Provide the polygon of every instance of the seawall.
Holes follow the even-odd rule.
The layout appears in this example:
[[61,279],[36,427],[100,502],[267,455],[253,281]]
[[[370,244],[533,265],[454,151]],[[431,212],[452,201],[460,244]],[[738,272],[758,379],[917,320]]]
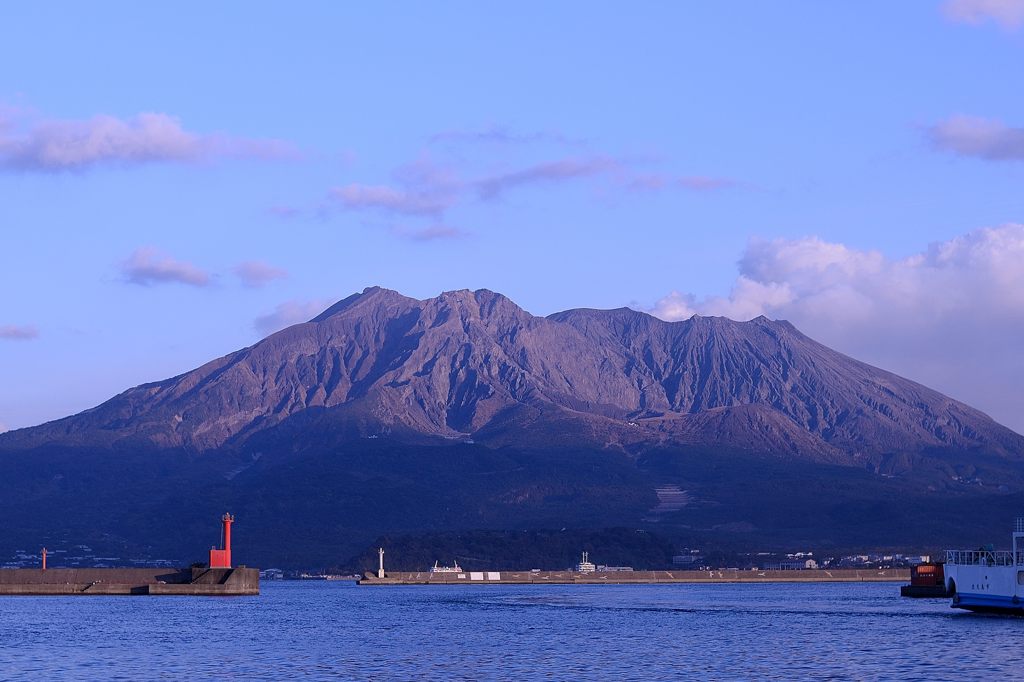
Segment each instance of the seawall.
[[259,594],[259,572],[257,568],[239,567],[224,569],[89,568],[13,569],[0,569],[0,595],[65,595],[182,595],[205,596],[253,596]]
[[368,572],[357,584],[364,585],[454,585],[509,584],[645,584],[700,583],[802,583],[825,582],[907,582],[910,577],[910,569],[810,569],[796,570],[627,571],[581,573],[573,571],[468,571],[455,573],[407,572],[386,572],[384,579]]

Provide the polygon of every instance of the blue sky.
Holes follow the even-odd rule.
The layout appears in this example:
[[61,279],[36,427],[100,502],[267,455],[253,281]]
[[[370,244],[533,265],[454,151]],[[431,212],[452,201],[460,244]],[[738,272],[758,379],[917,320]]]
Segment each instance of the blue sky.
[[0,428],[24,427],[90,407],[127,387],[186,371],[367,286],[382,285],[422,299],[453,288],[487,288],[502,292],[536,315],[574,307],[636,307],[674,320],[695,313],[788,318],[828,345],[938,388],[1024,431],[1023,360],[1024,289],[1024,8],[1019,0],[917,2],[659,3],[376,4],[359,8],[350,3],[132,5],[3,6],[0,15],[0,232]]

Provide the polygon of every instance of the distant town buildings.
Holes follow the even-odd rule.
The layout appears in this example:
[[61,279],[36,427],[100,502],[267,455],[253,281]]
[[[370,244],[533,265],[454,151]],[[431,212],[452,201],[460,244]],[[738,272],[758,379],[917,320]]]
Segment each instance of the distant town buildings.
[[[53,568],[105,568],[121,566],[174,567],[180,563],[171,560],[147,557],[130,559],[124,559],[119,556],[100,556],[95,554],[92,548],[86,545],[71,545],[69,549],[62,548],[50,549],[47,544],[48,565]],[[7,561],[0,560],[0,568],[37,568],[41,562],[40,551],[28,551],[18,548]]]
[[739,570],[807,570],[837,568],[872,569],[905,568],[929,562],[932,558],[928,555],[905,555],[900,553],[884,554],[861,554],[818,558],[810,551],[801,551],[789,553],[764,552],[733,554],[733,559],[717,560],[708,560],[703,552],[698,549],[685,548],[672,557],[672,567],[684,570],[719,570],[728,568]]
[[700,550],[695,549],[683,548],[680,553],[672,557],[672,566],[685,569],[692,569],[703,568],[702,562],[705,560]]

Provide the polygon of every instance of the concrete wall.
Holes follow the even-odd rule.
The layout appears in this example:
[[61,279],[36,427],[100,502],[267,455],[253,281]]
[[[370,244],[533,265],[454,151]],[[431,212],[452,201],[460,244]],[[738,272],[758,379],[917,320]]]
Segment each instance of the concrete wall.
[[233,569],[147,569],[143,568],[81,569],[0,569],[0,595],[166,595],[170,594],[193,595],[259,595],[259,573],[257,568],[240,567]]
[[782,582],[874,582],[909,581],[910,569],[863,570],[855,569],[818,570],[814,570],[696,571],[649,571],[580,573],[571,571],[552,571],[530,572],[515,571],[444,573],[414,572],[387,572],[383,581],[368,572],[359,584],[551,584],[627,584],[650,583],[751,583]]
[[86,584],[96,582],[141,585],[160,582],[171,583],[188,583],[191,579],[191,569],[127,568],[52,568],[45,571],[38,569],[0,569],[0,585],[23,584]]

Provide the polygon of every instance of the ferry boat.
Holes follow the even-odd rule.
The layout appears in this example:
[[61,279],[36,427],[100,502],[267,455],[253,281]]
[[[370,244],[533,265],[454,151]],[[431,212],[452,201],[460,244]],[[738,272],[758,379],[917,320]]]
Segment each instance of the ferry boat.
[[1024,615],[1024,541],[1024,518],[1018,518],[1015,523],[1011,551],[997,551],[988,549],[970,550],[947,550],[944,568],[948,592],[952,595],[952,607],[978,612],[1013,614]]
[[453,566],[440,566],[437,560],[434,565],[430,570],[430,573],[460,573],[464,572],[455,560]]

